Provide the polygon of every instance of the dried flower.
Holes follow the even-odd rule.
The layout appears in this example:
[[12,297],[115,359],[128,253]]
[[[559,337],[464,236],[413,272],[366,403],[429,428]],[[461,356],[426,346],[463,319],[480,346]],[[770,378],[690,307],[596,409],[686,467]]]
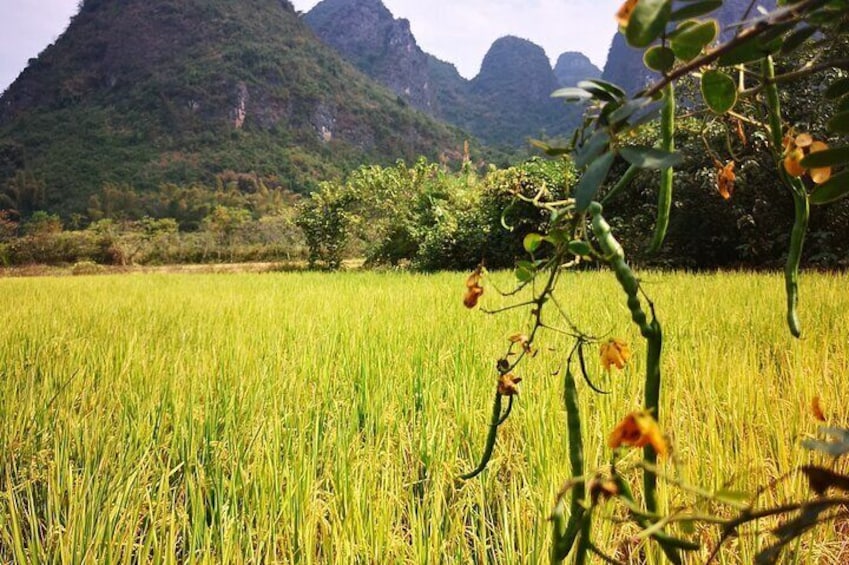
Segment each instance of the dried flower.
[[811,403],[811,411],[815,419],[824,423],[827,419],[822,407],[821,400],[819,396],[813,396]]
[[726,165],[722,166],[717,162],[717,188],[720,195],[726,200],[730,199],[733,193],[734,187],[734,183],[736,179],[736,174],[734,173],[735,163],[734,161],[730,161]]
[[481,285],[483,266],[479,265],[469,276],[465,282],[467,290],[462,303],[468,308],[474,308],[477,304],[478,300],[484,291],[483,287]]
[[518,384],[522,379],[521,377],[517,377],[511,373],[500,374],[497,389],[498,393],[505,396],[519,395]]
[[600,360],[604,369],[609,371],[612,365],[619,369],[623,369],[625,365],[630,358],[631,352],[627,343],[615,338],[613,338],[600,345]]
[[650,444],[659,456],[666,456],[669,450],[668,445],[655,419],[647,411],[631,412],[618,424],[609,437],[608,444],[610,448],[617,448],[623,446],[643,447]]

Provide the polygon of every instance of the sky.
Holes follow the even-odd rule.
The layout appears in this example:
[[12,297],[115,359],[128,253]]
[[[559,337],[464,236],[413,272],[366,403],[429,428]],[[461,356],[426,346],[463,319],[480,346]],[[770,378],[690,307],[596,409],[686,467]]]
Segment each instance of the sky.
[[[603,67],[616,26],[613,16],[622,0],[429,0],[382,0],[395,17],[408,19],[417,42],[424,51],[453,64],[464,77],[471,78],[477,74],[484,56],[494,40],[505,35],[513,35],[527,39],[543,47],[553,64],[563,51],[582,51],[599,68]],[[77,12],[79,0],[0,0],[0,91],[4,91],[26,66],[29,59],[35,57],[65,30],[71,17]],[[308,12],[319,0],[292,0],[296,9]]]

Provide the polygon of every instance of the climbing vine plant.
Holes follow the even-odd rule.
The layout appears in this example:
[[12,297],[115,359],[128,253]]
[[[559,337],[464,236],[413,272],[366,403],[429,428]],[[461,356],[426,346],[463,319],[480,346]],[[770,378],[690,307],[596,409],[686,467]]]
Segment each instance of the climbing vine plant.
[[[782,3],[770,12],[751,4],[730,39],[718,44],[719,24],[709,16],[722,6],[722,0],[627,0],[615,15],[630,46],[643,50],[643,63],[662,77],[631,97],[616,84],[590,79],[552,95],[587,107],[584,121],[567,146],[536,145],[551,156],[568,155],[582,175],[570,196],[556,200],[544,187],[534,196],[515,194],[515,199],[533,204],[549,217],[547,233],[530,233],[523,242],[529,257],[516,265],[516,289],[501,293],[511,297],[528,288],[533,298],[489,313],[523,307],[530,308],[532,324],[528,333],[511,336],[509,349],[497,362],[498,378],[489,429],[480,463],[460,478],[470,480],[485,470],[495,448],[499,427],[508,419],[519,388],[518,365],[534,352],[540,332],[550,330],[570,336],[575,342],[563,363],[563,392],[572,476],[557,495],[551,515],[552,531],[551,560],[557,563],[571,556],[575,563],[584,563],[591,554],[609,563],[618,563],[593,536],[593,510],[604,500],[615,499],[658,550],[670,563],[683,563],[686,552],[702,549],[699,540],[685,537],[695,523],[716,524],[721,534],[708,559],[709,563],[742,525],[777,516],[785,519],[772,533],[775,541],[758,552],[756,563],[778,563],[784,546],[818,524],[849,512],[849,477],[813,464],[802,468],[817,499],[770,508],[754,508],[753,503],[681,484],[658,473],[657,461],[671,449],[662,430],[660,407],[663,329],[657,312],[604,215],[604,202],[627,188],[640,171],[656,170],[659,186],[655,227],[647,250],[654,253],[663,246],[673,202],[674,172],[685,157],[675,150],[676,85],[684,79],[697,81],[700,89],[683,100],[691,114],[701,116],[705,123],[718,122],[742,135],[744,126],[761,130],[775,161],[775,178],[793,198],[795,214],[785,268],[786,318],[789,332],[798,339],[804,331],[798,309],[799,266],[811,206],[832,202],[849,194],[849,145],[839,141],[833,148],[784,122],[780,101],[782,88],[804,78],[823,77],[821,100],[811,100],[811,107],[831,108],[827,128],[834,139],[844,139],[849,130],[849,62],[849,0],[804,0]],[[586,348],[599,341],[602,365],[621,368],[630,358],[630,346],[618,339],[601,340],[575,326],[554,293],[562,273],[589,260],[608,265],[619,283],[633,321],[646,344],[643,408],[626,416],[610,434],[608,444],[614,450],[611,464],[599,470],[588,469],[583,446],[576,375],[581,375],[594,393],[601,393],[586,374]],[[655,500],[658,478],[732,509],[730,518],[684,511],[664,515]],[[805,447],[839,457],[849,453],[849,429],[822,428],[827,439],[805,441]],[[721,150],[705,147],[715,161],[717,191],[728,199],[735,181],[733,154],[723,158]],[[482,264],[467,278],[464,305],[474,309],[485,291],[486,271]],[[635,145],[629,141],[637,130],[649,122],[659,122],[661,135],[657,147]],[[619,454],[630,447],[643,448],[640,462],[624,464]],[[642,498],[633,496],[630,480],[635,471],[642,475]],[[777,74],[774,59],[783,59],[791,70]],[[628,163],[622,176],[613,176],[617,160]],[[794,59],[803,47],[814,56],[801,60]],[[669,533],[676,523],[685,534]],[[838,496],[822,496],[836,490]]]

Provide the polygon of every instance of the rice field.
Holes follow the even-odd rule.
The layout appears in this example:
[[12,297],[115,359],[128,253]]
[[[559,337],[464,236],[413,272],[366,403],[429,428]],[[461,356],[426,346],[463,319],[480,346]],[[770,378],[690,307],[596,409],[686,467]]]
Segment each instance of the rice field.
[[[506,351],[508,335],[528,329],[527,308],[490,316],[462,307],[465,273],[425,274],[357,272],[200,275],[157,274],[0,280],[0,563],[547,563],[551,529],[547,517],[569,470],[560,369],[573,342],[558,333],[541,334],[539,355],[519,366],[521,396],[500,434],[488,471],[466,483],[455,478],[476,465],[487,430],[496,375],[495,361]],[[800,439],[816,433],[818,422],[810,415],[810,400],[818,395],[831,424],[849,426],[849,275],[802,274],[801,294],[802,340],[792,340],[784,324],[783,282],[778,275],[644,274],[644,287],[654,300],[665,331],[661,424],[674,443],[674,456],[663,463],[663,473],[710,491],[725,487],[749,492],[803,463],[830,463],[800,447]],[[612,393],[598,396],[578,379],[588,467],[602,466],[611,460],[605,438],[623,415],[641,406],[644,348],[611,273],[581,273],[564,277],[557,296],[577,325],[591,334],[617,336],[630,342],[634,355],[625,370],[604,374],[594,354],[587,360],[596,385]],[[785,555],[788,563],[849,563],[849,525],[831,522],[805,537]],[[594,537],[600,546],[638,562],[637,526],[612,524],[613,504],[598,516]],[[750,563],[767,536],[751,530],[724,546],[718,563]],[[808,497],[804,478],[794,473],[761,496],[763,505]],[[661,501],[668,509],[695,502],[693,494],[662,484]],[[702,564],[719,532],[706,526],[693,534],[706,548],[687,562]],[[490,309],[510,303],[489,289],[480,302]],[[499,272],[494,278],[505,287],[511,275]]]

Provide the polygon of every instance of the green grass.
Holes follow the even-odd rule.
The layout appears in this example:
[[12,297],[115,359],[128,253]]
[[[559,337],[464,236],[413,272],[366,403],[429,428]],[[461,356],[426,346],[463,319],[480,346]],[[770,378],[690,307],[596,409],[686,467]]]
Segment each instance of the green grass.
[[[511,333],[525,329],[527,311],[517,310],[493,317],[461,307],[464,274],[419,275],[366,273],[310,274],[138,275],[0,280],[0,563],[222,562],[233,563],[407,563],[472,562],[532,563],[547,561],[550,508],[569,470],[559,370],[571,343],[555,333],[543,334],[540,354],[520,367],[522,396],[501,434],[488,472],[461,485],[454,478],[476,464],[483,444],[495,383],[495,364]],[[801,464],[822,460],[800,448],[798,439],[817,430],[807,406],[819,394],[833,424],[849,425],[846,378],[849,373],[849,276],[803,275],[801,311],[805,339],[793,341],[784,325],[782,283],[779,276],[736,274],[701,276],[648,274],[644,283],[665,326],[663,425],[673,439],[676,455],[663,469],[710,490],[729,483],[748,491]],[[640,406],[644,349],[613,277],[606,272],[565,276],[558,295],[576,322],[590,333],[623,336],[635,353],[626,370],[603,376],[594,353],[589,361],[597,384],[613,394],[597,396],[578,380],[589,469],[609,461],[606,436],[621,417]],[[798,563],[837,563],[849,555],[841,525],[828,523],[794,549]],[[596,540],[612,551],[637,529],[597,520]],[[803,478],[794,475],[763,496],[764,504],[806,496]],[[721,563],[750,562],[757,546],[752,535],[729,542]],[[660,502],[674,507],[693,498],[662,486]],[[489,288],[481,302],[490,308],[506,303]],[[715,528],[696,532],[707,545],[717,538]]]

